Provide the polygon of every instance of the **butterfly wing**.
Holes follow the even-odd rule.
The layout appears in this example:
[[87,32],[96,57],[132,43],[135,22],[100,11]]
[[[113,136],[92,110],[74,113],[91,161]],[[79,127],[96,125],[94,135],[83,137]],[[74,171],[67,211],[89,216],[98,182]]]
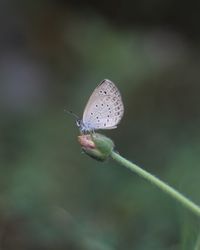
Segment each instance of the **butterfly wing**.
[[88,101],[83,114],[83,123],[85,127],[87,130],[106,129],[111,129],[116,128],[122,117],[124,112],[124,108],[122,100],[121,95],[118,89],[112,81],[105,79],[96,87]]

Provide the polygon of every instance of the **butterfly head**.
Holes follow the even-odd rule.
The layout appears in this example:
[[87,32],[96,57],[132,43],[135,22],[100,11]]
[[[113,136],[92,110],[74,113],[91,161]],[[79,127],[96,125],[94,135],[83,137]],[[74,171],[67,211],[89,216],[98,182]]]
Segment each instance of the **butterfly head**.
[[76,120],[76,123],[79,129],[82,130],[83,126],[82,120],[79,118]]

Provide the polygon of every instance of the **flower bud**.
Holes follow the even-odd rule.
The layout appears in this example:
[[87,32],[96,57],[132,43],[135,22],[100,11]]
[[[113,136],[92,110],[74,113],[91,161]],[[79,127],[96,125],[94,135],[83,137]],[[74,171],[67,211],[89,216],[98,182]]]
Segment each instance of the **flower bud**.
[[91,157],[99,161],[105,161],[110,155],[114,147],[114,144],[112,140],[105,136],[101,134],[97,133],[92,133],[94,134],[85,134],[78,136],[78,140],[80,144],[82,147],[83,151]]

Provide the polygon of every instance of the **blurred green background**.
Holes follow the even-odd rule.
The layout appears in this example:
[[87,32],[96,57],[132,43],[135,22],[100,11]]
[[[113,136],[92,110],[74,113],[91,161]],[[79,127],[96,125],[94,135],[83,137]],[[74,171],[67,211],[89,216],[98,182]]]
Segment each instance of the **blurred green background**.
[[200,205],[200,165],[200,114],[199,110],[200,102],[200,45],[199,26],[200,22],[199,5],[197,1],[186,2],[177,0],[111,1],[50,1],[0,0],[0,6],[0,173],[0,249],[13,250],[53,249],[92,250],[113,250],[117,249],[160,250],[194,249],[199,232],[199,222],[193,215],[166,195],[139,177],[110,160],[105,163],[99,163],[82,153],[76,138],[79,133],[73,118],[64,113],[64,109],[69,109],[81,116],[85,105],[91,93],[100,81],[107,78],[115,82],[122,94],[126,113],[117,129],[104,132],[115,141],[117,150],[124,156],[172,185]]

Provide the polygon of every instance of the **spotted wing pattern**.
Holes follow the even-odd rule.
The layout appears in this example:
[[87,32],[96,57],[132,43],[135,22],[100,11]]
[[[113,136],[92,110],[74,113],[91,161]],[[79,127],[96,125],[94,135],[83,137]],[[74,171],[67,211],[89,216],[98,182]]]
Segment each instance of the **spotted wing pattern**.
[[110,129],[116,128],[122,117],[124,112],[124,108],[122,100],[121,95],[118,89],[112,81],[105,79],[98,85],[94,91],[89,99],[84,111],[83,116],[83,121],[82,119],[83,125],[85,130]]

